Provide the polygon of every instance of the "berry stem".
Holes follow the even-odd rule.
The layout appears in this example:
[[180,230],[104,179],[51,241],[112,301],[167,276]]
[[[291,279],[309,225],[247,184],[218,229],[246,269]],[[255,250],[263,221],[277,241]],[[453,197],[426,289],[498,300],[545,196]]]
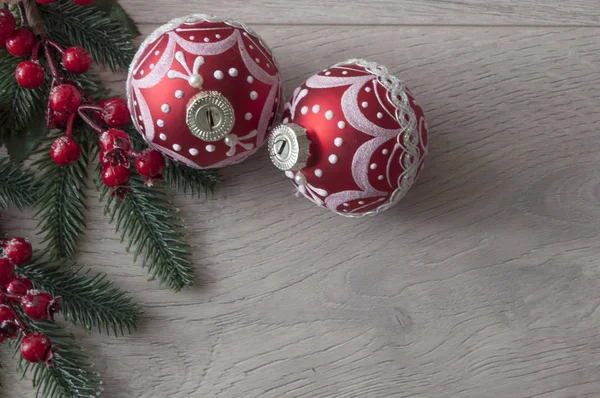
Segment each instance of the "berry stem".
[[62,54],[64,54],[64,48],[58,44],[58,43],[51,39],[47,37],[46,36],[45,40],[47,43],[53,47]]
[[102,110],[102,108],[100,108],[93,106],[82,106],[78,108],[78,113],[81,118],[95,133],[99,135],[103,133],[104,129],[101,127],[90,118],[84,111],[90,108],[90,110]]
[[62,78],[59,72],[56,62],[53,57],[51,51],[49,43],[47,37],[44,41],[44,54],[47,61],[51,76],[52,76],[53,80],[59,83],[62,82]]
[[32,60],[36,62],[38,61],[39,55],[39,51],[41,47],[42,43],[42,41],[38,40],[33,48],[32,53]]
[[73,129],[74,123],[77,115],[78,114],[74,113],[69,116],[65,136],[70,137],[72,137],[73,133]]
[[28,18],[27,15],[23,2],[20,0],[17,3],[18,8],[20,16],[22,23],[22,27],[27,28],[29,28]]

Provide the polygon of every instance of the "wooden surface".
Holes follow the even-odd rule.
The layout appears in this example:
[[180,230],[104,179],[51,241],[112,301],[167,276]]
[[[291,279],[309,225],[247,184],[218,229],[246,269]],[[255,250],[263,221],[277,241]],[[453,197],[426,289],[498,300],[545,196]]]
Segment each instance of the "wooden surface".
[[[264,151],[246,163],[224,170],[226,178],[214,198],[196,201],[177,196],[194,248],[197,287],[178,295],[159,288],[127,254],[104,217],[95,192],[90,190],[89,226],[78,258],[109,275],[144,304],[147,312],[136,335],[118,339],[94,336],[81,340],[94,354],[106,382],[106,397],[128,398],[241,397],[478,397],[556,398],[600,396],[600,99],[600,11],[597,1],[470,0],[456,1],[410,0],[385,1],[298,0],[292,9],[288,1],[244,0],[209,2],[122,0],[147,34],[169,18],[195,11],[222,14],[250,22],[273,48],[281,63],[288,92],[314,72],[346,58],[360,56],[384,63],[408,83],[425,109],[431,129],[431,154],[417,187],[401,205],[381,217],[350,221],[319,209],[307,201],[293,197],[291,183],[271,166]],[[11,235],[33,235],[36,222],[28,212],[6,215],[3,227]],[[2,371],[6,397],[28,397],[30,388],[10,371]],[[113,87],[123,92],[123,76],[109,76]]]

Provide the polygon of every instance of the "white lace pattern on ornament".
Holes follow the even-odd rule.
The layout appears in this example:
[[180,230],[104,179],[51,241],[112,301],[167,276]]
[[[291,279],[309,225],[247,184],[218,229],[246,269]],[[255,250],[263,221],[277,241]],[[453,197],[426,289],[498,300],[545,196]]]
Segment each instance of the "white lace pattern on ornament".
[[[325,201],[327,207],[339,214],[348,217],[364,217],[378,214],[397,204],[408,193],[416,178],[419,169],[426,155],[426,147],[422,157],[419,150],[420,138],[426,127],[424,120],[418,121],[415,113],[411,107],[405,85],[384,67],[378,64],[359,59],[352,59],[332,66],[337,68],[354,64],[364,67],[367,72],[376,77],[378,83],[386,88],[387,100],[394,105],[395,111],[394,117],[400,125],[400,130],[391,130],[380,127],[369,121],[362,113],[358,107],[357,100],[358,94],[365,83],[372,80],[372,76],[338,77],[315,75],[307,81],[307,87],[312,88],[322,88],[346,85],[350,84],[349,88],[342,97],[342,108],[349,123],[358,130],[373,136],[373,139],[368,141],[359,148],[353,159],[352,166],[353,178],[362,191],[347,191],[330,195]],[[369,162],[372,155],[383,144],[396,136],[395,148],[389,162],[398,151],[402,151],[403,155],[399,159],[404,171],[395,182],[389,181],[391,163],[387,165],[387,172],[389,185],[397,187],[387,201],[374,210],[366,213],[357,213],[362,209],[382,201],[387,193],[379,191],[372,186],[367,173]],[[349,212],[338,212],[337,210],[342,204],[359,199],[376,199]],[[290,111],[294,112],[299,100],[292,99],[289,105]]]

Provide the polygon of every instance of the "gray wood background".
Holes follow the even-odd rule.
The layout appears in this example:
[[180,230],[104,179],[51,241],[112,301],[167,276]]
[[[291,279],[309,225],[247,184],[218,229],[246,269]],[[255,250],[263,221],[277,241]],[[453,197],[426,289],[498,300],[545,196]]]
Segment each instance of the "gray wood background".
[[[271,166],[264,151],[247,162],[224,170],[226,180],[213,198],[196,201],[177,196],[193,248],[198,286],[179,295],[159,288],[132,259],[107,223],[94,191],[90,191],[89,224],[78,259],[109,275],[144,304],[147,312],[134,336],[116,339],[94,336],[82,340],[94,355],[106,382],[106,397],[128,398],[241,397],[519,397],[556,398],[600,396],[600,117],[600,8],[597,0],[534,1],[334,0],[234,0],[218,2],[122,0],[146,34],[171,18],[195,11],[230,16],[251,24],[272,46],[281,63],[288,92],[314,72],[346,58],[361,56],[383,63],[408,82],[426,111],[431,129],[431,155],[418,185],[400,206],[379,218],[348,220],[316,208],[306,200],[294,198],[291,183]],[[33,236],[36,223],[30,212],[7,214],[2,225],[9,234]],[[2,371],[3,397],[27,397],[32,390],[9,369]],[[124,92],[124,75],[107,75],[115,89]]]

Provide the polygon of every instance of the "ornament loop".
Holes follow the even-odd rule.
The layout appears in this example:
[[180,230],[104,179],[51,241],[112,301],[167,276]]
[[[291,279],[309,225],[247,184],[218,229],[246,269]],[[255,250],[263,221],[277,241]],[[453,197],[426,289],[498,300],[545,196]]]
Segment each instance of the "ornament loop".
[[221,94],[215,91],[208,91],[199,94],[191,100],[187,110],[187,117],[186,122],[193,135],[207,142],[215,142],[221,140],[231,133],[235,122],[235,118],[233,108],[230,102]]

